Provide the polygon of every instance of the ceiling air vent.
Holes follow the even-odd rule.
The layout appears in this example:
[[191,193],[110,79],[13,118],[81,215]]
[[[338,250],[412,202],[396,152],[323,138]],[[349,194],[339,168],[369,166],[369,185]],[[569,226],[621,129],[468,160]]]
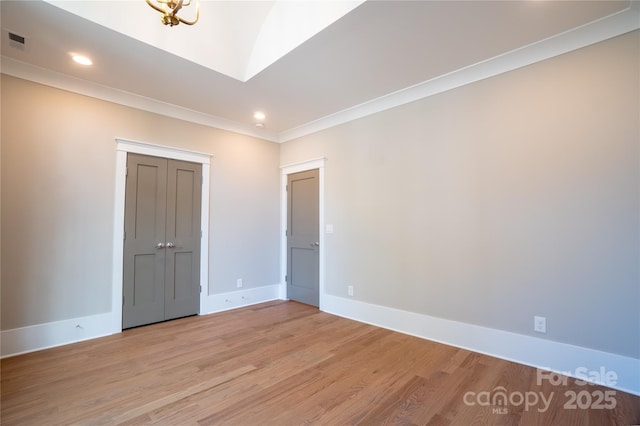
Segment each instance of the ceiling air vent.
[[10,40],[23,45],[25,44],[25,37],[19,35],[11,32],[9,32],[8,35]]
[[25,50],[26,46],[26,41],[27,41],[26,37],[20,35],[16,33],[9,31],[7,31],[7,33],[9,41],[9,45],[14,48],[16,48],[21,50]]

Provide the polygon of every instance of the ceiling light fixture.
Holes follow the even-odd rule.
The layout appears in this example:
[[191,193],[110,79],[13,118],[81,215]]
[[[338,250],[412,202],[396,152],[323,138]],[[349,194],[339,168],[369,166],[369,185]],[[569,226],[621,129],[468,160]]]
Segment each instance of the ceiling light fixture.
[[85,56],[81,55],[74,54],[73,53],[72,58],[76,63],[87,66],[92,65],[93,63],[91,59]]
[[147,3],[154,9],[158,11],[162,14],[161,20],[165,25],[174,26],[183,23],[187,25],[193,25],[199,20],[199,0],[195,0],[195,18],[191,20],[188,20],[178,16],[177,14],[183,6],[186,7],[191,5],[192,0],[146,0]]
[[264,128],[265,126],[264,122],[263,121],[265,120],[266,116],[263,112],[259,111],[256,111],[254,114],[254,118],[257,122],[255,124],[256,127],[259,128]]

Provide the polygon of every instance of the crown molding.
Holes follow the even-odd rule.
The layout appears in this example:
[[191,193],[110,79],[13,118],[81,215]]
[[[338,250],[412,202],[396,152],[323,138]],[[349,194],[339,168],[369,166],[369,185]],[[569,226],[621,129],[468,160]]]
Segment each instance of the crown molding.
[[279,142],[286,142],[380,112],[485,79],[551,58],[636,30],[640,28],[640,0],[633,0],[627,9],[551,37],[435,78],[335,113],[292,129],[279,133]]
[[0,69],[1,73],[122,105],[194,123],[279,143],[286,142],[380,112],[501,74],[570,52],[635,30],[640,29],[640,0],[632,0],[628,8],[614,14],[559,34],[455,71],[340,111],[294,128],[279,133],[266,130],[257,130],[250,126],[109,87],[21,62],[5,56],[1,56]]
[[0,67],[1,73],[71,92],[162,115],[206,126],[275,142],[279,142],[279,138],[277,133],[265,130],[257,131],[252,127],[211,115],[178,106],[95,83],[68,75],[22,62],[6,56],[2,56]]

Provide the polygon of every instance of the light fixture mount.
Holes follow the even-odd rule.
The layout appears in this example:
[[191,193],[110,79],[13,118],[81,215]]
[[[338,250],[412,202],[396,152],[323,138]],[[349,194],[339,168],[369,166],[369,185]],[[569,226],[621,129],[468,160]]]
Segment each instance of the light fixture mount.
[[193,0],[146,0],[147,4],[162,14],[161,19],[164,25],[174,26],[183,23],[187,25],[193,25],[199,20],[199,0],[195,0],[195,17],[191,20],[183,18],[177,15],[182,8],[190,6]]

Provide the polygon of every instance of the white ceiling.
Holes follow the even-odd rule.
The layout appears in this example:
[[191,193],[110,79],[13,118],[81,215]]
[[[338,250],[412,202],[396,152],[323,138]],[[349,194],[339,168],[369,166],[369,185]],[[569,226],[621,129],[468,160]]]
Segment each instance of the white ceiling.
[[[1,1],[2,38],[2,72],[38,80],[63,81],[70,90],[100,93],[100,97],[134,105],[156,105],[148,109],[277,141],[290,139],[295,130],[361,107],[379,99],[434,80],[527,49],[535,62],[535,47],[554,39],[563,40],[565,52],[574,32],[588,43],[640,27],[637,2],[621,1],[376,1],[335,3],[340,7],[322,9],[318,2],[203,1],[200,21],[193,26],[163,27],[158,14],[142,0],[62,2],[66,10],[43,1]],[[70,52],[84,53],[93,59],[94,66],[82,68],[70,60]],[[8,40],[7,31],[26,37],[26,48],[14,48]],[[265,129],[255,129],[253,114],[257,109],[266,113]],[[178,35],[186,50],[175,44]],[[75,13],[82,13],[92,19],[85,19]]]
[[[194,19],[199,8],[199,25],[178,25],[169,29],[163,25],[159,25],[161,15],[152,11],[145,1],[92,1],[44,0],[49,3],[108,28],[233,78],[245,82],[359,5],[363,0],[320,1],[316,0],[294,1],[200,1],[193,0],[179,11],[178,15],[190,21]],[[157,0],[153,4],[161,5]]]

